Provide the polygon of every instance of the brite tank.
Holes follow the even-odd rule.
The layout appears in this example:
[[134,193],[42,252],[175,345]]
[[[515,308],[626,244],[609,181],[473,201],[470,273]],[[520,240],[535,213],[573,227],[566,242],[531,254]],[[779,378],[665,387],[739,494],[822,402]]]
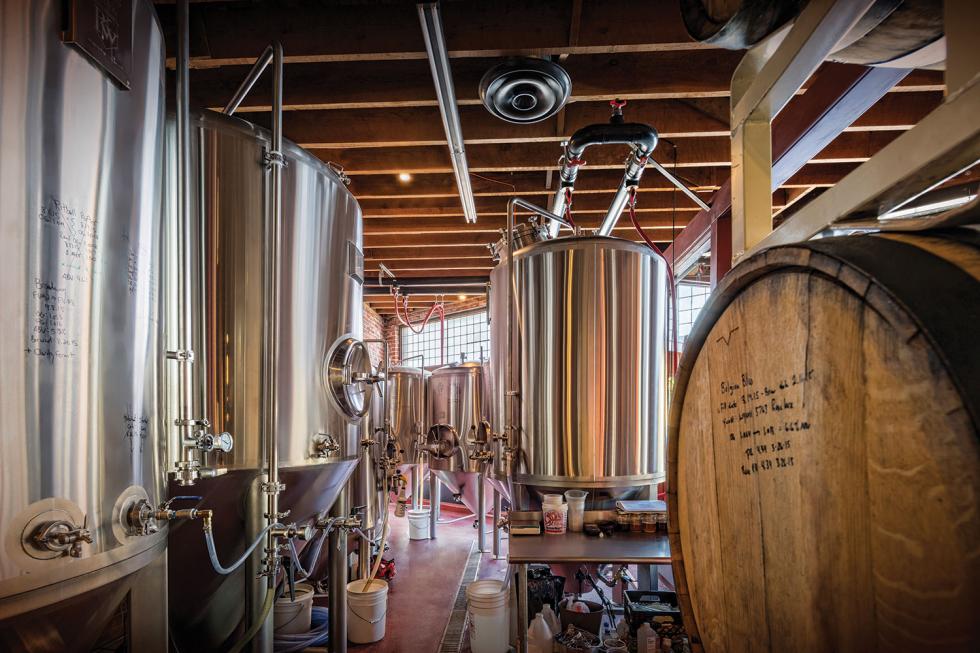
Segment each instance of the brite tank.
[[428,466],[452,492],[457,495],[470,510],[478,514],[478,473],[487,472],[492,432],[490,425],[491,409],[489,369],[484,364],[474,361],[466,361],[442,367],[434,371],[427,382],[427,430],[425,447],[428,452]]
[[[390,368],[386,386],[389,395],[388,402],[390,438],[391,446],[395,449],[389,454],[401,461],[399,468],[416,464],[419,441],[423,434],[425,407],[423,403],[424,387],[423,372],[417,367],[400,366]],[[426,371],[424,375],[425,380],[431,377],[431,373]]]
[[[271,278],[273,243],[269,211],[271,176],[264,159],[272,141],[269,132],[241,119],[206,111],[191,115],[191,185],[195,288],[204,287],[204,296],[194,296],[196,373],[205,372],[206,392],[195,392],[195,413],[209,418],[215,433],[229,432],[235,440],[231,453],[209,453],[208,465],[230,470],[225,476],[200,480],[190,489],[171,485],[170,495],[201,495],[200,505],[213,509],[218,556],[224,562],[235,560],[266,524],[266,497],[260,486],[266,462],[264,393],[271,390],[276,406],[280,480],[285,486],[279,503],[285,522],[305,524],[329,510],[358,462],[361,416],[370,407],[370,386],[342,383],[343,376],[370,374],[370,359],[362,343],[362,223],[360,207],[337,174],[327,165],[290,141],[284,141],[281,254],[280,258],[278,376],[271,378],[263,361],[273,314]],[[263,546],[249,562],[228,577],[215,574],[205,554],[200,525],[188,522],[172,529],[169,559],[173,637],[181,650],[222,650],[256,615],[263,578],[257,578]],[[168,287],[176,289],[176,230],[168,232]],[[168,314],[175,318],[177,296],[169,295]],[[174,180],[175,157],[168,158],[168,182]],[[175,394],[170,393],[167,410],[175,412]],[[171,439],[171,456],[179,455],[179,443]],[[168,346],[176,347],[176,333],[168,333]],[[168,129],[171,148],[175,129]]]
[[[572,487],[590,491],[587,509],[610,507],[616,499],[647,497],[650,486],[664,479],[663,454],[666,429],[668,368],[666,315],[669,286],[666,262],[646,247],[626,240],[604,237],[569,237],[533,243],[514,252],[513,368],[516,388],[506,387],[508,270],[505,251],[491,276],[491,359],[494,389],[494,429],[504,434],[509,421],[517,428],[507,453],[500,442],[494,449],[493,476],[510,484],[513,503],[518,509],[537,508],[542,494]],[[505,412],[508,389],[520,393],[512,400],[513,416],[508,420]]]
[[168,530],[138,536],[125,521],[125,508],[142,497],[157,505],[163,494],[164,462],[161,449],[158,380],[163,354],[159,336],[158,290],[161,230],[160,207],[164,97],[164,41],[152,4],[143,0],[115,4],[102,10],[98,31],[85,3],[77,3],[72,22],[58,0],[1,0],[0,13],[0,250],[4,266],[0,287],[5,307],[0,313],[0,517],[0,650],[90,651],[125,631],[129,650],[166,651],[165,550]]

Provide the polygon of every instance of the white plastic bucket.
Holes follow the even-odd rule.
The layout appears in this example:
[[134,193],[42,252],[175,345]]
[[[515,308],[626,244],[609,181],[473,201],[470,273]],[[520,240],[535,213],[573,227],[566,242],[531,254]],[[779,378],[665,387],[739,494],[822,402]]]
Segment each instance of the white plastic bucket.
[[552,535],[564,534],[566,531],[568,506],[566,503],[556,507],[555,505],[543,506],[543,518],[545,534]]
[[280,634],[302,634],[310,631],[314,592],[314,588],[310,584],[296,584],[295,591],[295,601],[291,600],[288,593],[276,601],[274,608],[274,632]]
[[468,612],[470,616],[470,645],[472,653],[505,653],[509,648],[510,622],[510,612],[508,608],[509,591],[500,580],[481,580],[469,584],[466,591]]
[[430,538],[430,509],[426,508],[427,509],[411,510],[407,511],[409,522],[409,538],[412,540],[425,540]]
[[347,587],[348,639],[351,643],[362,644],[371,643],[383,639],[385,632],[387,605],[388,584],[384,580],[374,579],[363,579],[348,583]]

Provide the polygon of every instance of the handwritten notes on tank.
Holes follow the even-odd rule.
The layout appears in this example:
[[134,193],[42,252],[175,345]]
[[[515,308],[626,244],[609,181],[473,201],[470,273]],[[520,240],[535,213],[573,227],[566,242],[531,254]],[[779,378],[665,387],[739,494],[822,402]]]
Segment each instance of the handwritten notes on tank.
[[29,325],[24,353],[51,363],[77,358],[81,345],[81,322],[76,314],[84,297],[88,295],[99,254],[98,221],[94,216],[52,196],[41,207],[37,217],[41,230],[41,239],[47,254],[33,279],[30,301]]
[[77,334],[70,324],[69,315],[75,304],[66,283],[56,284],[35,277],[32,291],[33,309],[25,353],[53,362],[59,359],[70,359],[77,355],[80,345]]

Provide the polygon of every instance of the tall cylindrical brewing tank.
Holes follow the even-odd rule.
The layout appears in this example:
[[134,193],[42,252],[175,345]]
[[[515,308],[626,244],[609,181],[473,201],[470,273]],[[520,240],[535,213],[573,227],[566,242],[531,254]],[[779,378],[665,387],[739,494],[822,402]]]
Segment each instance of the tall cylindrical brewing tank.
[[384,396],[382,392],[373,392],[369,409],[360,422],[361,447],[358,454],[360,459],[350,479],[350,501],[351,509],[358,509],[362,522],[362,530],[367,531],[379,525],[386,503],[385,479],[380,465],[383,453],[387,450],[388,439],[384,431]]
[[0,461],[0,650],[94,650],[119,632],[129,633],[128,650],[166,651],[166,528],[143,536],[130,528],[126,509],[141,498],[158,504],[164,492],[157,381],[163,356],[159,335],[160,196],[162,175],[164,38],[150,1],[100,4],[99,31],[88,3],[3,0],[0,4],[0,250],[5,267],[0,286],[5,305],[0,314]]
[[427,382],[427,430],[425,446],[430,470],[474,513],[478,513],[478,474],[487,472],[492,433],[489,371],[486,365],[472,360],[445,366],[434,371]]
[[[216,547],[221,561],[235,560],[266,524],[266,496],[260,485],[266,464],[264,395],[270,387],[277,406],[276,432],[281,482],[280,511],[290,511],[285,520],[302,524],[327,513],[358,461],[359,422],[370,401],[370,390],[360,384],[343,385],[342,367],[359,374],[370,372],[370,359],[360,339],[362,330],[362,225],[360,208],[336,172],[294,143],[284,142],[280,283],[277,289],[270,285],[273,241],[268,209],[271,187],[265,156],[270,147],[270,133],[243,120],[206,111],[191,116],[191,188],[197,275],[194,286],[205,291],[195,296],[196,349],[205,378],[197,412],[209,419],[215,432],[229,432],[235,440],[232,452],[211,454],[210,464],[230,470],[225,476],[199,481],[192,491],[173,486],[170,493],[202,495],[201,505],[214,509]],[[258,577],[264,547],[259,547],[250,562],[228,577],[215,574],[204,552],[200,527],[192,522],[173,529],[170,552],[170,582],[173,635],[180,649],[222,650],[258,612],[255,597],[264,595],[265,578]],[[273,292],[280,293],[278,378],[267,375],[263,351],[274,344],[268,339]],[[176,261],[176,233],[168,234],[167,264]],[[179,451],[179,442],[170,442],[173,455]],[[178,271],[175,265],[167,270],[172,278]],[[176,310],[176,298],[171,297],[170,310]]]
[[418,444],[424,433],[425,408],[424,401],[424,380],[429,378],[431,373],[427,371],[423,374],[419,367],[390,367],[386,388],[389,394],[388,402],[390,437],[390,454],[401,461],[401,466],[416,464],[418,459]]
[[609,506],[616,499],[644,496],[650,485],[664,479],[662,453],[666,426],[668,361],[666,341],[668,282],[666,262],[646,247],[626,240],[603,237],[570,237],[533,243],[514,252],[512,359],[514,388],[508,386],[508,265],[505,258],[491,274],[491,358],[494,386],[494,427],[509,439],[495,448],[493,470],[496,478],[509,480],[516,509],[537,506],[541,493],[564,488],[588,489],[592,507]]

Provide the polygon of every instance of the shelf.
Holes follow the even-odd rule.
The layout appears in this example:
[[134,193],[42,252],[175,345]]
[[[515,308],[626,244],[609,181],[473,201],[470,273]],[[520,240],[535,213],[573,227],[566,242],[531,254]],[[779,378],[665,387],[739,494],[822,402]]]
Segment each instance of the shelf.
[[563,535],[511,536],[509,540],[508,563],[513,564],[544,563],[604,562],[638,564],[670,564],[670,554],[667,533],[646,534],[642,533],[615,533],[610,537],[587,536],[583,533],[569,532]]

